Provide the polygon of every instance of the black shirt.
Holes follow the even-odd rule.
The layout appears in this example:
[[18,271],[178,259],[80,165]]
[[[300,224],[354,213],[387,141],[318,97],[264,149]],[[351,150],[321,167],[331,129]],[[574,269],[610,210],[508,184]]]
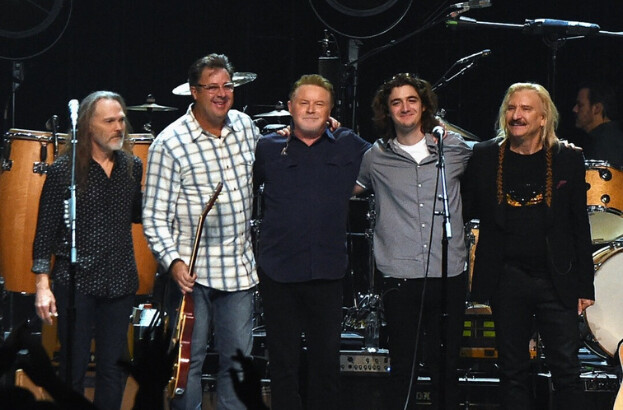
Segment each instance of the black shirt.
[[601,124],[590,132],[588,140],[584,147],[584,155],[586,159],[607,161],[612,165],[623,167],[623,130],[621,130],[620,125],[617,121],[612,121]]
[[[142,164],[139,158],[133,157],[122,151],[114,151],[114,167],[109,178],[98,163],[91,159],[85,189],[78,188],[76,194],[76,244],[77,252],[76,289],[82,294],[112,298],[135,293],[138,287],[138,275],[134,255],[131,222],[141,222],[141,188]],[[50,166],[41,194],[37,227],[33,250],[33,273],[49,273],[51,255],[56,256],[51,276],[56,282],[68,284],[69,280],[71,233],[66,222],[66,211],[71,173],[71,162],[68,155],[62,155]]]
[[530,155],[518,154],[508,149],[504,162],[504,197],[506,209],[505,234],[505,244],[504,255],[507,262],[532,272],[538,271],[543,273],[547,271],[546,256],[545,202],[546,162],[544,149]]

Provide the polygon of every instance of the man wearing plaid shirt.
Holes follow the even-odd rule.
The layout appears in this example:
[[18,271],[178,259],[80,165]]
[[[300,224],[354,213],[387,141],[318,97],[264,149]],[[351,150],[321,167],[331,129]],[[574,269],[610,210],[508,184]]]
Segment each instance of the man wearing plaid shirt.
[[[227,370],[238,367],[231,358],[239,348],[246,356],[252,352],[252,298],[257,279],[249,225],[252,207],[252,170],[256,143],[260,133],[247,115],[232,109],[234,85],[232,81],[233,67],[225,55],[211,54],[196,61],[189,69],[189,85],[194,102],[185,114],[160,133],[149,148],[143,219],[144,232],[155,255],[177,284],[182,293],[192,293],[195,319],[191,345],[190,367],[185,393],[171,402],[172,409],[201,409],[202,392],[201,377],[211,325],[214,330],[214,346],[219,354],[219,370],[217,378],[218,409],[245,409],[236,396]],[[224,185],[218,200],[206,218],[194,271],[188,270],[192,246],[200,215],[219,181]]]

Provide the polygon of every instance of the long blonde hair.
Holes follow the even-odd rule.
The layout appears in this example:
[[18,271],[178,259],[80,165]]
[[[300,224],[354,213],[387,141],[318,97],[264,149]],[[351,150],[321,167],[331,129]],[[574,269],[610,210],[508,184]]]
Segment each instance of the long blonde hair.
[[555,131],[558,125],[559,119],[559,113],[548,92],[541,84],[526,82],[518,82],[509,87],[504,97],[499,110],[498,119],[496,123],[496,132],[497,136],[502,138],[502,142],[507,140],[509,133],[507,127],[506,114],[511,96],[516,92],[524,90],[531,90],[536,92],[542,103],[543,107],[543,114],[546,120],[546,123],[542,130],[541,139],[545,148],[550,148],[559,141]]

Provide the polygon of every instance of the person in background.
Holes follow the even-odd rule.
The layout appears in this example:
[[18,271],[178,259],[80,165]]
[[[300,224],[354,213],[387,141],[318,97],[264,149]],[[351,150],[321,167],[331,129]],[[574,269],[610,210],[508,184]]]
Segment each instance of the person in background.
[[623,167],[623,131],[618,120],[618,114],[615,90],[610,86],[603,83],[593,82],[584,84],[579,89],[573,111],[575,118],[575,126],[586,133],[586,138],[582,146],[586,159],[606,161],[615,166]]

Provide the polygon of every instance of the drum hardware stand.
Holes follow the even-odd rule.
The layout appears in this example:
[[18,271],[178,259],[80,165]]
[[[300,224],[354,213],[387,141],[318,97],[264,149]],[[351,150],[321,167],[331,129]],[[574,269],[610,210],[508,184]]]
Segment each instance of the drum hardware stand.
[[367,200],[368,202],[368,211],[365,218],[370,222],[370,227],[366,229],[364,235],[367,240],[369,245],[368,260],[368,290],[366,294],[358,293],[354,300],[354,307],[346,314],[343,327],[363,331],[365,349],[371,352],[375,352],[380,350],[379,338],[383,312],[382,299],[379,295],[375,293],[375,284],[374,280],[375,266],[373,239],[376,218],[375,207],[375,200],[374,195],[370,195]]
[[11,112],[11,128],[15,128],[15,122],[16,100],[16,93],[21,84],[24,80],[24,67],[23,62],[19,61],[12,61],[12,77],[11,100],[12,109]]
[[[42,142],[40,149],[40,162],[33,163],[33,173],[42,174],[40,175],[46,174],[49,166],[47,162],[47,142]],[[58,122],[58,115],[53,115],[45,124],[47,130],[51,131],[52,137],[52,142],[54,146],[54,158],[58,157]]]
[[6,140],[3,135],[2,140],[2,152],[1,161],[0,174],[4,171],[10,171],[12,168],[13,162],[10,158],[11,145],[11,141]]

